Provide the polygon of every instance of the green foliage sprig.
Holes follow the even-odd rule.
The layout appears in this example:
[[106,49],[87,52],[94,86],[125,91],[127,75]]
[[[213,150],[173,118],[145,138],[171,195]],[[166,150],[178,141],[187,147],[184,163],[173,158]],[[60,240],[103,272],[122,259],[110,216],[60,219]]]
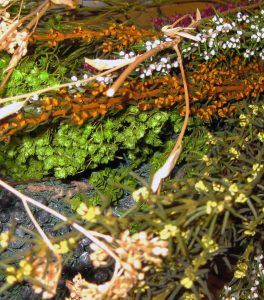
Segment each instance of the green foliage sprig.
[[[180,126],[176,125],[183,119],[176,112],[170,111],[161,111],[155,110],[147,112],[140,112],[138,108],[134,106],[130,106],[126,112],[121,112],[113,118],[109,117],[102,119],[100,123],[89,122],[79,128],[75,126],[67,124],[61,124],[58,128],[42,129],[37,132],[15,137],[8,143],[0,145],[1,151],[0,157],[1,171],[1,175],[10,175],[16,180],[39,179],[45,176],[54,174],[58,178],[65,178],[87,169],[93,169],[121,159],[125,154],[132,163],[134,168],[144,161],[145,161],[156,151],[165,149],[164,141],[175,133],[179,132]],[[191,152],[193,147],[192,143],[193,139],[191,137],[187,145],[186,153]],[[206,154],[207,147],[199,150]],[[193,126],[190,126],[190,134],[192,131]]]

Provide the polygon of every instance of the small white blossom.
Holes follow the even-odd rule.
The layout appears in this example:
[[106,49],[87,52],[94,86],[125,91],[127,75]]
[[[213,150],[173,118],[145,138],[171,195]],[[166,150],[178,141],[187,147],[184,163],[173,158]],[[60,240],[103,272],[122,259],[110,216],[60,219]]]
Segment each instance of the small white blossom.
[[147,70],[146,74],[144,75],[149,76],[151,76],[152,75],[152,71],[151,70]]
[[75,76],[72,76],[71,79],[71,81],[77,81],[79,79]]
[[214,56],[216,53],[214,49],[210,51],[210,54]]
[[39,99],[39,95],[38,94],[34,94],[31,98],[32,101],[37,101]]
[[177,60],[176,62],[173,63],[173,67],[176,68],[178,68],[179,64]]

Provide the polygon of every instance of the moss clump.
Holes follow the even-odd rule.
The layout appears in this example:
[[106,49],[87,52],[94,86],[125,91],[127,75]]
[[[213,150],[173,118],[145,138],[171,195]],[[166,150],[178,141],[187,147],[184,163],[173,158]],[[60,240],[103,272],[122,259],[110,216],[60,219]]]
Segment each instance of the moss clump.
[[[178,133],[180,129],[180,124],[182,119],[177,113],[170,111],[160,111],[156,110],[148,112],[140,112],[136,106],[130,106],[126,112],[117,114],[114,119],[109,117],[103,119],[99,124],[91,121],[80,127],[61,123],[58,128],[40,129],[33,133],[25,134],[21,137],[13,137],[9,143],[0,143],[0,158],[1,170],[0,172],[2,176],[11,176],[16,180],[39,179],[47,175],[54,175],[58,178],[65,178],[87,169],[93,169],[99,166],[107,164],[125,156],[131,161],[133,161],[133,166],[137,166],[151,156],[155,151],[164,149],[167,145],[163,142],[174,133]],[[188,145],[187,149],[191,149],[193,145]],[[206,151],[206,146],[202,151]]]

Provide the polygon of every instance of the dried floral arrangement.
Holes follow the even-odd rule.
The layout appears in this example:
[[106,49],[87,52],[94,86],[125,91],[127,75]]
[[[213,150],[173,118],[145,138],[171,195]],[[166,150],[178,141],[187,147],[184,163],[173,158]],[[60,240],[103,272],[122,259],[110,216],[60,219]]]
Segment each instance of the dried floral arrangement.
[[[66,285],[68,292],[63,296],[68,299],[215,299],[226,282],[241,290],[235,294],[244,299],[243,289],[253,286],[252,279],[246,275],[254,272],[254,258],[258,261],[258,283],[251,294],[252,299],[263,296],[263,218],[264,214],[263,183],[263,152],[264,30],[264,9],[259,2],[244,7],[206,18],[197,9],[196,14],[175,18],[175,23],[156,30],[141,29],[135,24],[112,23],[102,28],[94,26],[76,28],[49,12],[48,18],[42,22],[40,18],[54,5],[63,4],[72,8],[77,4],[70,1],[46,1],[24,17],[18,17],[28,9],[9,1],[11,6],[1,11],[2,50],[0,57],[2,103],[10,103],[0,108],[0,173],[3,178],[18,180],[39,180],[46,176],[66,178],[87,170],[94,170],[88,182],[97,188],[98,195],[90,197],[81,194],[69,200],[68,216],[23,194],[0,179],[0,185],[19,198],[38,233],[32,231],[32,226],[20,228],[27,235],[17,236],[15,227],[7,222],[0,234],[0,273],[6,278],[0,292],[25,281],[30,283],[35,293],[46,299],[55,297],[58,283],[84,236],[88,239],[90,268],[94,270],[108,269],[111,275],[100,282],[95,282],[83,271],[68,279]],[[66,225],[70,228],[66,233],[55,236],[44,231],[32,213],[31,205],[62,221],[58,228]],[[112,204],[122,197],[124,188],[131,191],[134,204],[130,209],[121,212],[118,218],[113,215]],[[152,181],[140,178],[137,173],[132,172],[147,162],[152,162],[146,176],[152,176]],[[13,244],[22,240],[30,246],[13,255],[8,251]],[[223,291],[223,297],[229,297],[233,289],[227,288]],[[188,18],[189,25],[177,26]],[[17,31],[20,24],[25,25],[25,30]],[[9,210],[2,206],[2,214]],[[172,173],[172,178],[162,181]],[[176,161],[181,168],[175,169]]]

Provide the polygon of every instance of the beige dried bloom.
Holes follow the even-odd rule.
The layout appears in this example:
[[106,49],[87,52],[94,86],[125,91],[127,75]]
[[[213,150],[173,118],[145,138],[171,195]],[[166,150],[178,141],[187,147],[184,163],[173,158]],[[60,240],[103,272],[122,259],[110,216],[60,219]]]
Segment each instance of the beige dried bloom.
[[107,260],[109,257],[107,253],[101,248],[94,243],[93,242],[90,246],[90,249],[94,251],[90,254],[90,258],[93,263],[94,266],[96,267],[103,266],[107,264]]
[[5,71],[6,72],[16,66],[21,58],[26,55],[27,51],[28,42],[29,36],[29,32],[23,28],[20,32],[17,29],[19,25],[19,19],[11,19],[9,13],[3,12],[0,16],[0,51],[5,51],[13,55],[8,67]]
[[0,0],[0,7],[5,7],[9,5],[9,3],[13,0]]
[[[145,232],[136,233],[130,236],[129,231],[126,231],[121,234],[119,239],[115,241],[117,246],[111,250],[117,255],[121,263],[121,269],[117,276],[113,277],[110,281],[100,285],[88,282],[79,275],[75,276],[72,282],[67,282],[67,286],[70,291],[70,298],[66,298],[69,300],[89,300],[112,299],[114,300],[127,298],[129,291],[135,286],[141,287],[145,284],[144,280],[145,274],[150,268],[150,264],[161,264],[161,256],[166,256],[168,252],[167,241],[162,241],[157,237],[153,238],[152,235],[149,235]],[[103,259],[103,258],[94,254],[100,252],[99,248],[92,246],[95,251],[91,257],[91,259],[96,266],[95,258]],[[98,264],[101,265],[102,261]]]

